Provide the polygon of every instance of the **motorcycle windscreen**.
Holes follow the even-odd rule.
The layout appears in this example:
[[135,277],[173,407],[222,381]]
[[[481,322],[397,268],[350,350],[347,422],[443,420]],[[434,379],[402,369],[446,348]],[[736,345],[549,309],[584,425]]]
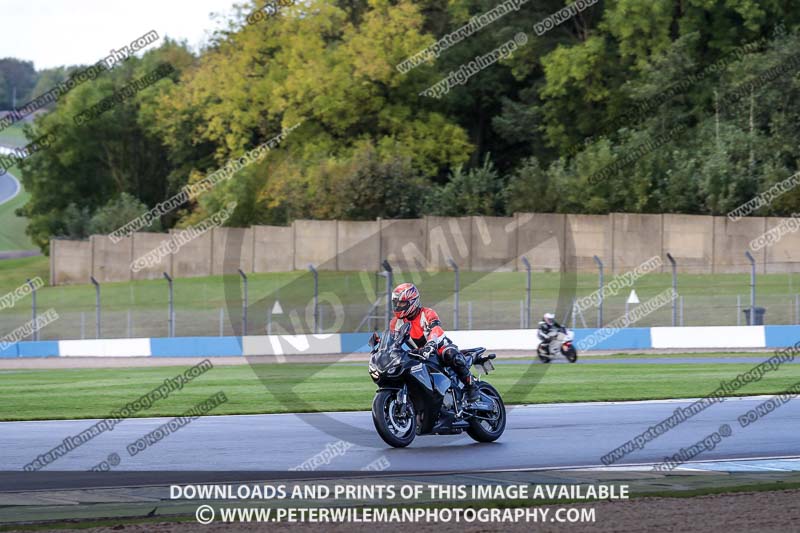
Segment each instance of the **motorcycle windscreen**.
[[382,372],[392,365],[398,354],[397,349],[397,345],[398,335],[387,329],[382,336],[379,344],[375,352],[372,357],[372,363],[378,370]]

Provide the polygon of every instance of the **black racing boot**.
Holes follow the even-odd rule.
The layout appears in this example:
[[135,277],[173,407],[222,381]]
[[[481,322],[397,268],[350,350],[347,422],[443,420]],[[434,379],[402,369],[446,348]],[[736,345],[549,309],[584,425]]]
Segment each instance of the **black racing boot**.
[[466,384],[465,389],[466,399],[466,403],[473,404],[480,401],[480,393],[479,389],[474,380],[470,379],[469,383]]

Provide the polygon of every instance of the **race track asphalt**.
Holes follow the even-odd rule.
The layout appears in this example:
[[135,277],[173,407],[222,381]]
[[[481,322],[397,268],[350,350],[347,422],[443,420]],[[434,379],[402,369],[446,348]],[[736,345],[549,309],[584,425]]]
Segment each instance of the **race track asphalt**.
[[[128,419],[56,460],[42,471],[85,471],[116,453],[120,460],[114,471],[199,471],[246,470],[286,472],[312,459],[316,471],[357,471],[374,462],[388,466],[387,472],[489,470],[589,467],[605,466],[600,457],[670,416],[679,407],[687,407],[693,400],[661,400],[636,402],[606,402],[515,406],[509,408],[507,430],[495,444],[477,444],[467,436],[422,436],[405,449],[393,449],[384,444],[374,430],[370,412],[213,416],[201,417],[132,456],[127,447],[169,420],[165,418]],[[769,397],[732,398],[707,408],[617,462],[618,466],[660,462],[728,424],[732,433],[711,450],[702,452],[695,460],[759,459],[800,456],[800,402],[790,401],[745,428],[736,419]],[[0,471],[18,471],[35,458],[94,424],[92,420],[0,422]]]

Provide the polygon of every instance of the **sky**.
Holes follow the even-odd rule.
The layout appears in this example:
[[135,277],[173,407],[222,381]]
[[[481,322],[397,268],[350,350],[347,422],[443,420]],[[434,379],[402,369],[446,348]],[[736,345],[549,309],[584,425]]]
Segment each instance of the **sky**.
[[109,54],[110,49],[119,49],[152,30],[157,31],[161,39],[150,47],[160,46],[165,35],[177,40],[185,39],[195,49],[206,41],[210,32],[220,25],[211,18],[210,13],[232,13],[234,3],[243,4],[244,0],[0,0],[0,57],[12,57],[33,61],[37,70],[63,65],[86,64],[95,63]]

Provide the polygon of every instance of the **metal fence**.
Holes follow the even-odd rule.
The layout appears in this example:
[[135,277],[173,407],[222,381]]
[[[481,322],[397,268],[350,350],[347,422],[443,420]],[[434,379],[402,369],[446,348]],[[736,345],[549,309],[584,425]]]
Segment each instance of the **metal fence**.
[[[746,325],[751,306],[764,309],[764,324],[800,324],[800,273],[756,274],[745,261],[737,274],[674,274],[668,261],[660,272],[643,275],[628,287],[604,297],[601,305],[580,309],[563,300],[566,293],[574,302],[616,279],[607,273],[601,259],[597,257],[598,272],[575,274],[565,289],[563,275],[556,272],[517,272],[462,272],[453,262],[448,272],[401,272],[385,262],[381,273],[319,271],[311,265],[308,271],[270,274],[236,274],[206,278],[185,278],[102,284],[92,280],[85,285],[42,288],[0,312],[0,326],[5,335],[52,308],[60,317],[37,333],[39,340],[144,337],[252,335],[286,333],[333,333],[384,329],[390,313],[386,292],[396,284],[407,280],[418,284],[424,305],[437,309],[445,329],[511,329],[536,327],[543,312],[556,312],[558,320],[574,327],[595,327],[609,324],[672,286],[679,296],[673,304],[662,305],[630,326],[672,326]],[[640,303],[628,303],[633,289]]]

